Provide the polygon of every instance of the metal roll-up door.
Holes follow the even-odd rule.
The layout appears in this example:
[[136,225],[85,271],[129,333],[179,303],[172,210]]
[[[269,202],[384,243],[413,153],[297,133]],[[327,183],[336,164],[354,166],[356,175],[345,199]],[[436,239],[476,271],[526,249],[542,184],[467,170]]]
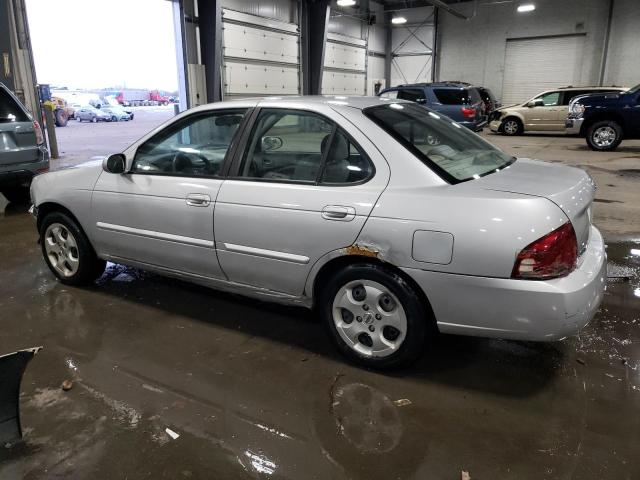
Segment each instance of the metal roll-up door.
[[581,76],[584,46],[584,35],[567,35],[550,37],[519,39],[508,39],[506,43],[505,64],[503,81],[502,100],[503,105],[507,105],[524,102],[542,91],[572,85],[577,86],[581,84]]
[[225,97],[244,97],[270,95],[296,95],[300,93],[300,65],[299,30],[297,25],[225,9],[223,9],[223,72],[224,84],[223,93]]
[[364,95],[366,90],[367,53],[366,42],[363,40],[334,33],[328,33],[324,60],[322,82],[322,93],[330,95]]

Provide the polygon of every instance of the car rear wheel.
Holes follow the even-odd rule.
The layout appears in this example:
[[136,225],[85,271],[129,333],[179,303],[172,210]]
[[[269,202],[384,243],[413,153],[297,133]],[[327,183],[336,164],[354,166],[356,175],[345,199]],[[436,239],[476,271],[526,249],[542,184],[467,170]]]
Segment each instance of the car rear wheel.
[[393,368],[409,364],[417,359],[424,349],[430,319],[420,298],[411,285],[401,276],[378,264],[355,264],[342,269],[329,280],[320,297],[320,310],[332,338],[341,352],[350,359],[363,366],[382,369]]
[[521,135],[523,132],[523,127],[522,122],[518,119],[513,117],[509,117],[503,121],[501,129],[504,134],[510,136]]
[[588,145],[592,150],[601,151],[607,151],[614,150],[620,143],[622,139],[622,128],[616,122],[609,120],[596,122],[587,129],[587,135],[586,140]]
[[59,212],[52,212],[43,219],[40,227],[41,247],[43,256],[47,265],[52,272],[62,283],[76,286],[92,284],[104,271],[107,263],[98,258],[89,241],[76,222],[66,214]]
[[97,123],[97,117],[92,117],[91,121],[94,123]]

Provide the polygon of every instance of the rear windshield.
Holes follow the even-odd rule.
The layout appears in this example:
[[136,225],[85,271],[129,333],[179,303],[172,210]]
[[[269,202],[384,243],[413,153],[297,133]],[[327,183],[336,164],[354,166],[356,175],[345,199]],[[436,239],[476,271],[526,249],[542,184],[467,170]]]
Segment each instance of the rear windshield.
[[469,89],[463,88],[459,89],[449,88],[447,89],[441,88],[434,89],[434,93],[439,103],[446,105],[451,105],[472,104],[481,101],[480,96],[476,89]]
[[364,109],[364,114],[382,128],[450,183],[458,183],[481,177],[497,171],[513,163],[515,158],[502,152],[466,128],[447,118],[418,105],[409,103],[395,103]]
[[0,87],[0,123],[17,122],[26,122],[30,120],[23,110],[9,93],[5,89]]

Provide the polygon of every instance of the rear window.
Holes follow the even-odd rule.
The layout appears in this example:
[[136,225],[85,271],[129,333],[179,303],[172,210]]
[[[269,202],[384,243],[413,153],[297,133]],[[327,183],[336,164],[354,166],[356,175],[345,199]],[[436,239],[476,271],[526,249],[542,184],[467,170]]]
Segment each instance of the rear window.
[[17,122],[26,122],[30,120],[24,111],[13,98],[4,88],[0,88],[0,123]]
[[472,104],[481,101],[480,96],[476,89],[469,89],[463,88],[459,89],[447,88],[449,89],[437,88],[434,91],[435,96],[441,104],[448,105]]
[[365,115],[393,137],[444,179],[450,183],[459,183],[490,174],[510,165],[516,159],[499,150],[471,131],[446,117],[412,103],[395,103],[364,109]]

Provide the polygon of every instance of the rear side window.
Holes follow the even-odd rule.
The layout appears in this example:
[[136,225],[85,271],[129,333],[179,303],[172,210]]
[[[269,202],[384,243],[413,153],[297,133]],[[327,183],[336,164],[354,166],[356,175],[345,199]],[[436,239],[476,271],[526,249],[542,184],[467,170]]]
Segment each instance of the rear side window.
[[434,91],[435,96],[441,104],[448,105],[456,105],[476,103],[480,101],[480,97],[478,93],[475,89],[453,89],[455,88],[442,89],[436,88]]
[[403,89],[398,92],[397,98],[400,99],[411,101],[419,103],[424,103],[426,100],[425,95],[423,90],[419,89]]
[[30,120],[24,111],[7,91],[0,87],[0,123],[19,122],[26,122]]

